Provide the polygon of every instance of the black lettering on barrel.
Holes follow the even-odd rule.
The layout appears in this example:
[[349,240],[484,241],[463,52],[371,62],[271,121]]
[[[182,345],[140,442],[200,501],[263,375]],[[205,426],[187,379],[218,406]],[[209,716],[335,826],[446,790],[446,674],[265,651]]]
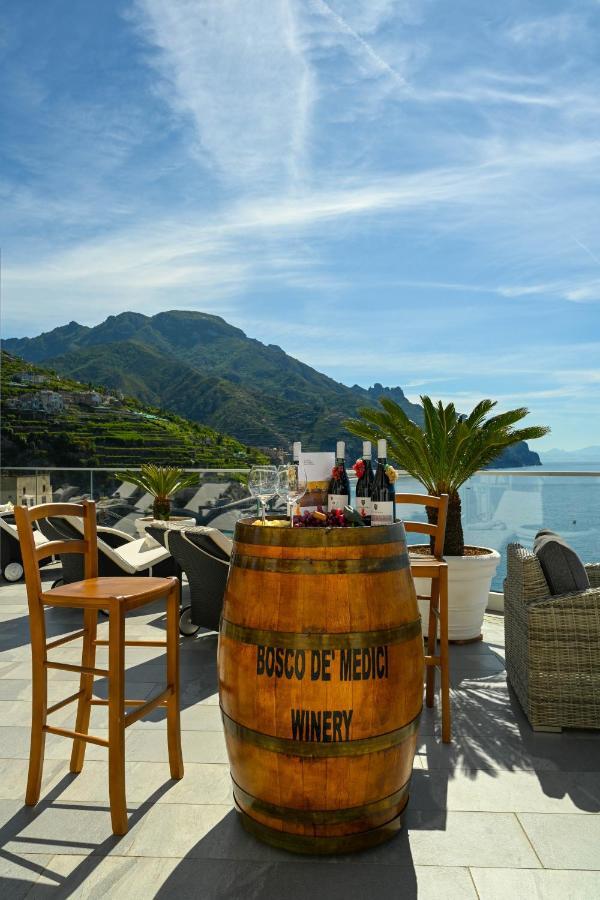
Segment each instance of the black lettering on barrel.
[[291,727],[293,740],[297,740],[309,742],[321,742],[325,743],[346,741],[350,740],[350,726],[354,710],[319,710],[291,709]]
[[261,675],[264,673],[265,665],[265,647],[262,645],[257,645],[257,675]]
[[368,680],[371,676],[372,667],[371,666],[371,652],[370,648],[364,648],[362,651],[361,665],[362,671],[362,680]]
[[296,652],[295,663],[295,672],[297,680],[301,680],[304,678],[305,670],[305,650],[299,650]]
[[310,711],[310,741],[321,741],[321,712]]
[[265,671],[268,677],[272,677],[274,670],[275,654],[275,650],[272,646],[267,646],[265,653]]
[[275,653],[275,657],[276,661],[275,666],[275,677],[281,678],[283,671],[283,664],[284,648],[277,647]]
[[351,677],[351,649],[342,649],[340,655],[340,681],[349,681]]
[[321,671],[321,655],[319,650],[311,650],[311,681],[315,681],[320,679]]
[[333,739],[332,737],[333,742],[341,742],[342,740],[341,725],[342,727],[342,712],[339,710],[334,710],[332,714],[333,719],[332,723]]
[[351,709],[349,710],[342,710],[342,715],[345,728],[345,741],[350,740],[349,735],[350,730],[350,726],[353,714],[353,710]]
[[288,648],[285,652],[284,671],[286,679],[290,680],[294,674],[294,668],[290,661],[294,654],[293,649]]
[[306,710],[300,709],[291,709],[291,715],[292,735],[294,740],[302,740],[303,738],[305,727],[305,721],[308,714]]

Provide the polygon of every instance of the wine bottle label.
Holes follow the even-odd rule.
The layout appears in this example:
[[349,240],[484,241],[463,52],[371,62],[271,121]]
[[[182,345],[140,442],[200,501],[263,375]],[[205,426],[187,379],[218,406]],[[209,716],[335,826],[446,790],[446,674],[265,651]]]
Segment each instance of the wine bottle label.
[[367,518],[371,516],[372,504],[371,498],[365,497],[356,497],[355,502],[355,506],[356,510],[362,518]]
[[373,501],[371,503],[371,522],[372,526],[393,524],[394,518],[394,505],[393,501]]
[[340,509],[343,511],[346,505],[348,505],[349,499],[348,495],[330,494],[328,497],[328,511],[332,511],[336,509]]

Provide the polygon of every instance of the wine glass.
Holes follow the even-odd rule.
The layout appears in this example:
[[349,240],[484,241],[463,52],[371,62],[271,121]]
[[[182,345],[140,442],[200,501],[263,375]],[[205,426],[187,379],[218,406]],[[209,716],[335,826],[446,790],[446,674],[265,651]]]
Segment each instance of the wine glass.
[[286,496],[288,514],[290,519],[290,524],[293,528],[293,510],[295,505],[305,494],[308,486],[306,473],[304,467],[296,462],[280,467],[278,475],[278,493],[282,496]]
[[263,466],[253,466],[250,471],[248,478],[248,487],[251,494],[258,499],[262,513],[262,522],[265,523],[266,517],[266,503],[278,494],[278,475],[277,468],[273,465],[267,465]]

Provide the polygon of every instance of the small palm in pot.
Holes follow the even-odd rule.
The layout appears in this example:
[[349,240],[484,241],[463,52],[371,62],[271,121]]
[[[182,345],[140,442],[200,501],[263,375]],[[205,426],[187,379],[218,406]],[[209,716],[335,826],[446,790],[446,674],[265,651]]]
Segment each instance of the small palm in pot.
[[[424,412],[423,428],[413,422],[395,401],[384,397],[379,401],[383,409],[363,408],[359,410],[360,419],[347,420],[344,425],[351,433],[374,442],[381,437],[386,437],[390,457],[411,476],[420,482],[431,495],[438,496],[445,493],[449,495],[445,548],[446,555],[464,555],[464,542],[459,488],[479,470],[491,465],[503,450],[519,442],[543,437],[550,430],[543,426],[513,427],[529,414],[527,408],[518,408],[489,417],[497,402],[487,399],[480,401],[467,416],[459,414],[452,403],[433,402],[428,396],[421,396]],[[437,523],[437,509],[427,507],[429,522]]]
[[160,466],[152,464],[143,464],[138,471],[126,471],[117,473],[117,477],[142,489],[154,497],[153,508],[154,519],[168,521],[170,517],[171,499],[178,491],[198,483],[198,475],[194,473],[186,473],[180,468],[168,466]]

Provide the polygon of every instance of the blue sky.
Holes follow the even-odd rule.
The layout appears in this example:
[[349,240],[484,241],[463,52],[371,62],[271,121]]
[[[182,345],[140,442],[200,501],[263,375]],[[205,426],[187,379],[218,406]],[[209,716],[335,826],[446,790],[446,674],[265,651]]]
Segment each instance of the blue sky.
[[91,325],[127,308],[149,313],[177,307],[218,313],[262,341],[274,343],[344,383],[401,385],[412,399],[425,392],[466,409],[483,396],[532,409],[531,422],[549,424],[554,432],[538,446],[580,447],[600,441],[600,0],[479,2],[429,0],[104,0],[24,0],[3,6],[0,22],[1,142],[2,323],[4,336],[32,335],[72,320]]

